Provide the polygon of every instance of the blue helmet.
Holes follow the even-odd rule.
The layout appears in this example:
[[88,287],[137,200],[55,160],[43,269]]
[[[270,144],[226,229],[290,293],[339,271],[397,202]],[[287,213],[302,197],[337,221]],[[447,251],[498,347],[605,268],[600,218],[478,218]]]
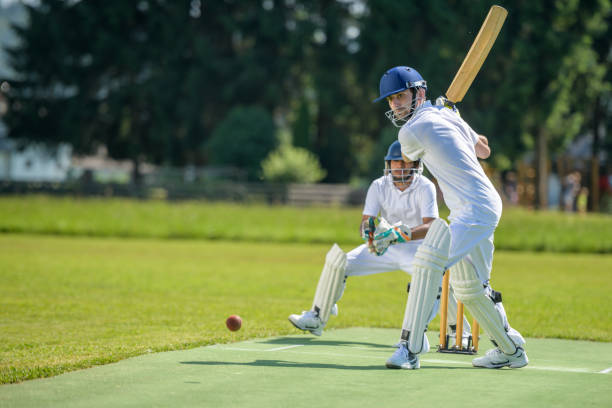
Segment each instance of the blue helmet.
[[384,158],[385,161],[394,160],[403,160],[402,155],[400,142],[396,140],[389,147],[386,155]]
[[423,165],[421,160],[414,161],[412,167],[408,168],[391,170],[391,166],[390,161],[402,161],[403,159],[400,142],[396,140],[389,147],[386,155],[384,158],[385,162],[384,175],[387,176],[391,175],[391,180],[395,183],[406,183],[414,181],[423,173]]
[[387,71],[381,78],[379,88],[381,95],[372,102],[377,102],[393,94],[412,88],[422,88],[427,89],[426,82],[416,70],[410,67],[404,66],[397,66]]

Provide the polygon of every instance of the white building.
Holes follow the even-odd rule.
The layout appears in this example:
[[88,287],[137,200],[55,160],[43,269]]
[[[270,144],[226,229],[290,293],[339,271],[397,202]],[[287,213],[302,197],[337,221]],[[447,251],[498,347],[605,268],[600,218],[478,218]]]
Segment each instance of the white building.
[[23,149],[19,149],[14,141],[1,136],[2,131],[0,128],[0,181],[35,182],[60,182],[66,180],[68,177],[71,165],[72,146],[64,143],[55,149],[47,149],[43,144],[35,144],[27,146]]

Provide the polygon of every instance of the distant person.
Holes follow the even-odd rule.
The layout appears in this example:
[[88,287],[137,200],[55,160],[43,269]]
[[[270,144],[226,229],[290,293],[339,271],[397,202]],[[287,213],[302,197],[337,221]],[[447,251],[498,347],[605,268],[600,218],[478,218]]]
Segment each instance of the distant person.
[[[346,254],[335,244],[329,252],[315,294],[312,308],[299,314],[289,315],[289,321],[299,329],[321,336],[330,314],[337,315],[338,311],[337,303],[343,294],[347,278],[400,270],[411,274],[414,257],[431,224],[438,216],[435,187],[432,182],[422,175],[422,165],[420,161],[406,162],[402,159],[400,143],[396,141],[391,144],[385,157],[384,175],[372,182],[368,190],[363,211],[360,232],[365,243]],[[448,330],[454,334],[456,326],[456,301],[453,296],[449,296]],[[463,343],[467,344],[470,333],[470,326],[464,317]],[[381,222],[373,232],[372,221],[380,215],[389,224],[385,227]],[[437,302],[427,311],[429,323],[435,316],[439,306]],[[423,341],[422,352],[426,352],[430,347],[425,335]],[[435,284],[437,292],[441,282],[441,279]]]
[[550,172],[548,176],[548,208],[552,210],[558,210],[560,206],[560,203],[562,191],[562,187],[560,179],[558,175],[554,172]]
[[608,212],[612,211],[612,173],[610,170],[610,165],[606,168],[602,166],[600,170],[599,184],[600,200],[600,211],[604,212]]
[[572,212],[576,211],[576,198],[580,190],[581,186],[581,175],[579,171],[573,171],[568,174],[565,178],[564,183],[563,202],[564,210],[567,212]]
[[519,202],[518,189],[518,182],[516,173],[513,171],[508,171],[505,176],[503,187],[503,191],[506,198],[509,203],[516,206]]

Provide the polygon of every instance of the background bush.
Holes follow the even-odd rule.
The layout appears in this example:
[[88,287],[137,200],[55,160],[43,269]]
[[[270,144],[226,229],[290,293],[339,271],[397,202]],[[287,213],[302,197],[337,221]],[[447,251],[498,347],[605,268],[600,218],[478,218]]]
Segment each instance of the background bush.
[[326,171],[322,169],[318,159],[313,153],[303,148],[296,147],[289,145],[283,145],[277,150],[271,153],[262,163],[263,176],[264,180],[272,182],[289,183],[315,183],[323,179],[326,175]]

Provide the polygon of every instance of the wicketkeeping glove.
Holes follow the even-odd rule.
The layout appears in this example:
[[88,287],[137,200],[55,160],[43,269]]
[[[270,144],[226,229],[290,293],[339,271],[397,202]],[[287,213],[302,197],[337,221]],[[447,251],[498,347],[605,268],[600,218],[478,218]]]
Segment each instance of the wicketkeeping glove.
[[385,231],[375,235],[373,241],[374,253],[379,256],[383,255],[387,250],[389,246],[395,244],[400,243],[407,242],[411,240],[411,232],[410,228],[402,224],[398,224],[400,225],[395,225]]
[[360,230],[362,239],[366,242],[373,239],[376,227],[375,224],[375,218],[373,217],[369,217],[369,218],[362,221]]

